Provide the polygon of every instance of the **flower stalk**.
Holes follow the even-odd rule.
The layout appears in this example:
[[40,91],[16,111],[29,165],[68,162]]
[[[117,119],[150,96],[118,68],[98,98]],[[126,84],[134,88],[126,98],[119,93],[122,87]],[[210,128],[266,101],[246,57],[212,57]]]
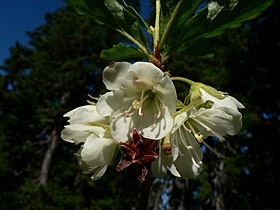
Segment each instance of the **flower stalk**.
[[189,79],[181,77],[171,77],[171,80],[174,81],[179,81],[184,82],[190,85],[193,85],[195,82]]
[[125,31],[117,29],[115,30],[120,33],[124,36],[130,41],[132,42],[145,54],[147,58],[151,61],[153,60],[153,57],[149,51],[140,43],[136,40],[129,34]]
[[176,7],[168,23],[160,40],[157,48],[158,48],[160,51],[163,46],[170,30],[174,21],[175,21],[175,19],[181,7],[184,0],[180,0],[176,6]]
[[154,51],[156,52],[158,47],[157,47],[159,42],[160,30],[160,11],[161,5],[160,0],[156,0],[156,8],[155,23],[154,38]]

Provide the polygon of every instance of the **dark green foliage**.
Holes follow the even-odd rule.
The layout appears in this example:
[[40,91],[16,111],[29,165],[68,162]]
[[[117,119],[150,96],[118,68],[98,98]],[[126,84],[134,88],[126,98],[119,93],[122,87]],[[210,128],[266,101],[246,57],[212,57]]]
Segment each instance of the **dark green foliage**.
[[[196,81],[200,81],[213,86],[220,90],[227,92],[241,101],[247,107],[242,111],[244,125],[239,135],[227,139],[228,144],[208,140],[209,144],[227,156],[222,162],[212,152],[204,154],[204,162],[207,166],[200,177],[193,182],[197,183],[189,191],[198,192],[197,205],[191,205],[190,209],[199,209],[198,205],[204,209],[213,209],[220,208],[229,210],[242,209],[279,209],[279,203],[276,198],[279,191],[279,173],[277,159],[277,154],[280,147],[279,122],[279,85],[278,60],[277,56],[280,52],[279,41],[280,33],[279,28],[274,28],[279,22],[279,2],[275,2],[261,17],[245,24],[241,28],[229,30],[223,37],[212,39],[212,44],[215,48],[213,58],[205,57],[196,58],[182,55],[173,57],[168,68],[175,77],[179,71],[181,76],[185,76]],[[183,84],[176,83],[182,90]],[[203,196],[210,193],[212,197]],[[207,173],[207,177],[203,176]]]
[[[29,33],[31,47],[25,47],[18,43],[11,49],[11,55],[1,67],[1,73],[0,126],[0,152],[0,174],[1,178],[0,209],[105,209],[121,209],[126,205],[132,206],[137,196],[137,190],[126,191],[123,186],[124,177],[119,177],[119,182],[110,182],[114,177],[104,179],[95,183],[89,180],[89,176],[82,175],[74,155],[80,147],[64,142],[60,137],[60,133],[66,123],[63,114],[76,107],[87,104],[88,94],[96,96],[105,91],[101,76],[102,70],[108,64],[99,57],[101,50],[113,45],[120,38],[114,32],[97,25],[87,18],[77,15],[72,8],[63,8],[54,13],[46,15],[46,24]],[[43,166],[47,166],[47,176],[42,176]],[[127,196],[132,196],[131,199],[122,200]],[[47,159],[48,154],[51,158]],[[112,172],[112,176],[116,174]]]
[[109,0],[111,1],[97,0],[94,1],[90,0],[67,0],[67,2],[75,8],[78,13],[86,16],[91,18],[99,24],[103,24],[121,32],[126,32],[132,37],[145,46],[147,45],[141,26],[147,29],[149,28],[143,19],[133,7],[128,5],[125,1],[119,0]]
[[102,58],[106,60],[123,61],[127,60],[129,57],[129,60],[137,59],[146,57],[144,53],[143,53],[139,50],[129,45],[125,45],[121,43],[120,43],[116,45],[113,45],[113,47],[109,49],[102,50],[101,55]]
[[[233,0],[229,1],[221,0],[212,2],[211,7],[204,7],[202,10],[199,6],[204,1],[186,1],[182,3],[181,10],[176,18],[172,27],[172,31],[170,32],[167,38],[167,44],[165,47],[165,54],[169,55],[175,53],[180,53],[184,51],[189,45],[196,41],[200,38],[205,37],[211,37],[215,36],[220,35],[227,29],[240,26],[244,21],[249,20],[256,17],[263,12],[266,8],[272,4],[273,0],[255,0],[239,1]],[[172,1],[168,1],[171,6],[174,1],[170,0]],[[169,12],[166,13],[169,15]]]

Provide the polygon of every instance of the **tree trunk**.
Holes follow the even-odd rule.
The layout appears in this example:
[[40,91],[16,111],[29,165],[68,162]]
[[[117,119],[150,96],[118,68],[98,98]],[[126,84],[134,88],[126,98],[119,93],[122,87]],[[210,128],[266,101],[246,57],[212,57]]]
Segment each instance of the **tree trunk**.
[[46,185],[48,180],[48,175],[51,162],[51,160],[52,156],[55,151],[57,146],[57,142],[58,140],[56,128],[54,127],[49,136],[49,143],[47,151],[46,151],[44,159],[42,165],[39,180],[39,184],[42,185]]
[[222,159],[218,164],[215,170],[216,175],[213,181],[214,185],[214,201],[215,209],[218,210],[225,210],[224,201],[224,196],[226,188],[225,181],[226,183],[226,175],[224,172],[224,163]]

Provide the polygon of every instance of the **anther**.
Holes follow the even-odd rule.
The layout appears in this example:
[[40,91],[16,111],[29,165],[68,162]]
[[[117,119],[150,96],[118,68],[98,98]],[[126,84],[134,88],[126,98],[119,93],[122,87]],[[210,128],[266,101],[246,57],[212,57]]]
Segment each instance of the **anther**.
[[140,107],[140,101],[136,100],[135,99],[132,103],[133,110],[134,109],[139,109]]

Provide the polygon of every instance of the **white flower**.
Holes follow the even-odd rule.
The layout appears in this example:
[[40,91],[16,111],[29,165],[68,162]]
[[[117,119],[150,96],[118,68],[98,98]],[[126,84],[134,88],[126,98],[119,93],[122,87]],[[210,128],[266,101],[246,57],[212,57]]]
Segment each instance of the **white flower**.
[[71,118],[67,121],[71,124],[70,125],[66,125],[64,129],[61,133],[61,136],[65,141],[77,144],[84,143],[81,148],[77,155],[80,166],[84,172],[93,174],[92,177],[93,180],[99,179],[105,172],[108,166],[111,163],[117,148],[118,142],[112,138],[111,134],[108,128],[109,123],[108,118],[103,117],[98,114],[94,105],[87,105],[85,106],[79,107],[65,114],[64,117],[68,117]]
[[107,67],[103,70],[103,81],[107,89],[112,91],[107,93],[106,93],[100,97],[96,106],[100,115],[105,116],[111,116],[112,120],[111,124],[113,137],[119,141],[126,141],[134,127],[144,137],[152,139],[161,139],[172,129],[173,123],[173,116],[176,110],[176,103],[177,97],[175,88],[169,76],[165,75],[161,70],[151,63],[145,62],[139,62],[132,64],[125,62],[117,62]]
[[99,128],[100,130],[99,135],[91,134],[86,140],[84,144],[81,148],[77,155],[79,164],[81,168],[85,173],[89,173],[94,175],[91,176],[92,180],[96,180],[103,176],[103,175],[106,171],[107,167],[109,166],[113,159],[117,149],[118,143],[116,140],[112,139],[111,135],[106,134],[106,132],[103,128]]
[[[183,123],[189,128],[198,140],[198,141],[202,141],[202,138],[205,139],[209,136],[214,136],[218,137],[220,141],[223,141],[225,135],[236,135],[240,130],[242,126],[242,114],[237,110],[245,107],[233,97],[229,95],[210,86],[205,85],[201,83],[194,83],[191,88],[190,93],[190,102],[189,107],[184,112],[180,111],[181,112],[177,117],[175,128],[179,126]],[[177,119],[181,119],[181,121]]]
[[172,155],[174,164],[181,178],[194,178],[200,174],[202,170],[202,165],[203,167],[202,161],[203,155],[199,145],[193,135],[189,132],[184,132],[186,131],[183,125],[179,128],[173,133],[172,133],[170,137],[170,141],[172,146]]
[[209,136],[217,137],[220,141],[224,141],[224,135],[236,135],[240,130],[242,126],[242,116],[240,112],[226,107],[213,107],[209,109],[204,108],[200,108],[199,110],[192,106],[188,111],[178,114],[175,118],[175,122],[174,129],[183,126],[186,128],[186,132],[191,132],[196,138],[200,143],[202,140],[202,138],[205,139]]
[[109,119],[99,115],[96,110],[96,106],[92,105],[84,105],[86,106],[82,106],[70,111],[63,116],[65,117],[69,117],[68,121],[71,125],[66,125],[62,132],[61,133],[61,138],[66,141],[77,144],[84,142],[87,138],[91,134],[96,132],[96,127],[98,126],[94,126],[91,124],[98,123],[108,125],[109,123]]
[[[238,109],[240,108],[244,108],[244,106],[234,98],[209,86],[204,85],[200,83],[195,83],[192,87],[190,93],[190,103],[179,111],[175,117],[174,124],[169,140],[172,150],[171,155],[167,155],[161,152],[158,159],[156,161],[152,166],[153,171],[156,175],[163,176],[168,169],[175,176],[183,178],[193,178],[199,175],[202,170],[202,162],[203,154],[198,143],[203,143],[210,149],[218,155],[221,155],[214,150],[203,140],[210,136],[214,136],[223,141],[225,135],[234,135],[238,133],[242,126],[242,116]],[[205,88],[208,92],[204,90]]]

